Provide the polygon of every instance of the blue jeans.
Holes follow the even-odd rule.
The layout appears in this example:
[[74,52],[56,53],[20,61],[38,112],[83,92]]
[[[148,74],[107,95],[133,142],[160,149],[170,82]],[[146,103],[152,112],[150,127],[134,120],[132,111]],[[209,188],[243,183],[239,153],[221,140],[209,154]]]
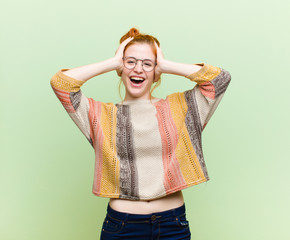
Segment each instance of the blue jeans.
[[111,208],[109,203],[107,209],[107,214],[104,221],[101,234],[101,240],[121,239],[148,240],[160,240],[164,239],[169,240],[189,240],[191,235],[188,222],[186,219],[185,209],[185,205],[177,208],[165,211],[148,214],[130,214],[122,212],[117,211]]

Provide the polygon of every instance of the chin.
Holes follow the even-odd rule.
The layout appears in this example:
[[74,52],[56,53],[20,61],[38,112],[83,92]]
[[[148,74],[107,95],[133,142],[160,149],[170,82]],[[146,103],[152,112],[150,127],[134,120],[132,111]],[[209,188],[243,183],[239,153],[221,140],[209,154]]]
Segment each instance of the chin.
[[144,98],[144,95],[146,94],[142,93],[135,93],[129,92],[129,94],[127,95],[129,95],[133,98]]

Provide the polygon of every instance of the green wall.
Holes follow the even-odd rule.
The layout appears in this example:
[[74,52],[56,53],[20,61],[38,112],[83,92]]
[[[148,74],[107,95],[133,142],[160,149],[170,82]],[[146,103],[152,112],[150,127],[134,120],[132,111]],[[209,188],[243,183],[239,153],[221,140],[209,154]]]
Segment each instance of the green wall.
[[[210,181],[184,190],[188,218],[191,226],[192,240],[255,240],[290,239],[289,226],[290,177],[289,130],[290,115],[289,44],[289,12],[290,4],[288,0],[266,1],[232,1],[228,0],[214,1],[130,1],[94,1],[90,0],[76,1],[55,1],[17,0],[2,2],[0,18],[1,29],[0,48],[1,52],[0,137],[0,240],[57,240],[98,239],[108,199],[96,197],[92,193],[94,162],[94,152],[88,142],[66,113],[50,87],[50,79],[60,68],[71,68],[104,60],[113,56],[121,36],[134,26],[139,28],[141,32],[152,34],[159,39],[165,58],[174,61],[186,63],[198,63],[203,62],[226,69],[232,74],[232,80],[222,101],[203,133],[203,145]],[[83,86],[83,92],[89,97],[106,102],[118,102],[118,77],[114,71],[92,79]],[[188,90],[194,84],[183,77],[172,75],[163,75],[162,85],[155,91],[157,97],[165,98],[169,93]]]

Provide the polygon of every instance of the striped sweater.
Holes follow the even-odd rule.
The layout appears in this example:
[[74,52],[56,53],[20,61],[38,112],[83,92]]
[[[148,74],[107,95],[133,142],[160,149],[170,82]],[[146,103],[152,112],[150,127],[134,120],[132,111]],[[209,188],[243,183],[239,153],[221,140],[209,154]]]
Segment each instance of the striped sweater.
[[177,92],[169,95],[164,99],[153,99],[152,101],[143,99],[114,104],[101,102],[85,96],[80,88],[85,82],[69,77],[63,73],[66,69],[59,70],[52,78],[50,83],[56,95],[69,115],[93,147],[95,154],[95,165],[93,185],[93,192],[96,196],[136,200],[143,200],[156,199],[186,188],[209,180],[208,174],[203,156],[201,136],[203,130],[216,109],[228,86],[231,79],[230,73],[221,68],[201,63],[202,69],[188,76],[190,80],[197,83],[193,88],[184,92]]

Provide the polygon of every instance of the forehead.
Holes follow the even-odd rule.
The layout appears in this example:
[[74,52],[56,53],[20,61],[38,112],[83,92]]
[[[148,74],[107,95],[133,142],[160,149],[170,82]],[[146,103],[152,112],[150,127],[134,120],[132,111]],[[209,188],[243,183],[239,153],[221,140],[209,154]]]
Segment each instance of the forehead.
[[154,60],[155,58],[155,56],[152,50],[152,47],[148,44],[134,44],[132,45],[131,45],[126,49],[125,56],[126,57],[130,56],[133,57],[140,59],[149,59]]

